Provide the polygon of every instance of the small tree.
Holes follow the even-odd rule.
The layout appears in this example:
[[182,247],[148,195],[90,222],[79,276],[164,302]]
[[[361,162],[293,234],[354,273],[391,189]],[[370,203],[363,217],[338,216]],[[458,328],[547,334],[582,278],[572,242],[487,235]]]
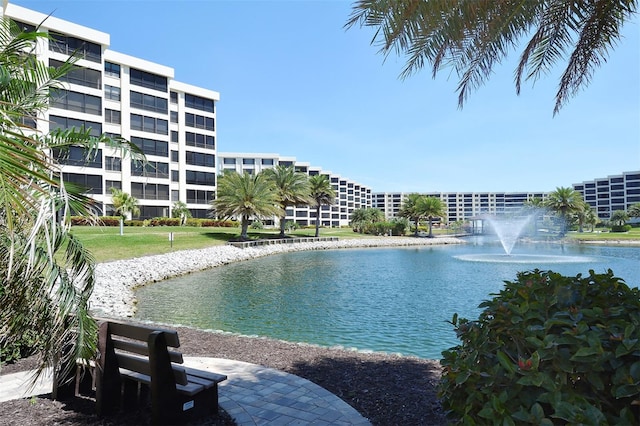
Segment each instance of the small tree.
[[176,218],[180,218],[181,225],[184,225],[186,223],[187,219],[192,217],[191,211],[190,211],[185,203],[181,201],[178,201],[173,204],[172,209],[172,217]]
[[127,215],[135,216],[139,215],[140,211],[137,199],[129,194],[117,188],[113,187],[111,188],[112,198],[112,203],[114,207],[115,213],[120,215],[120,235],[123,236],[124,220]]
[[280,232],[279,237],[284,239],[286,226],[286,211],[287,207],[299,205],[307,205],[313,202],[310,196],[308,176],[300,172],[296,172],[294,168],[290,166],[279,165],[272,169],[268,169],[263,172],[272,181],[275,192],[276,199],[281,209],[280,224]]

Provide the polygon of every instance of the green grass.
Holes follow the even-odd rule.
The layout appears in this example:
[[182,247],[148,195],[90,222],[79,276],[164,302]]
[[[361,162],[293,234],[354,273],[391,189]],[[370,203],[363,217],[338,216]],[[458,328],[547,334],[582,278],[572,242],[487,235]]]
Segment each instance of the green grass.
[[[224,244],[230,240],[240,236],[240,228],[204,227],[206,228],[190,227],[124,227],[124,235],[120,235],[119,227],[74,226],[72,232],[94,256],[97,262],[103,262],[151,255],[168,253],[180,250],[199,249]],[[320,230],[320,237],[359,238],[371,236],[356,234],[349,228],[329,228]],[[270,229],[249,230],[250,239],[267,238],[277,238],[280,230]],[[301,229],[286,234],[291,237],[313,237],[316,229]],[[173,242],[169,242],[169,235],[172,231]]]
[[567,238],[570,240],[608,241],[629,240],[636,240],[640,241],[640,227],[636,227],[627,232],[610,232],[605,228],[603,232],[597,232],[598,231],[602,231],[602,229],[596,229],[596,232],[581,232],[583,233],[575,232],[571,232],[567,234]]

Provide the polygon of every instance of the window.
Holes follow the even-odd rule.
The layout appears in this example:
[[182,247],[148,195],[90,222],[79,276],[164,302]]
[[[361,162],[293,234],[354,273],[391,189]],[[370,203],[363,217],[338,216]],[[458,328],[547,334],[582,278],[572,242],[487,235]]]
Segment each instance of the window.
[[167,99],[137,92],[131,90],[130,97],[131,95],[130,104],[131,107],[145,110],[155,112],[162,113],[166,114],[168,110],[168,106]]
[[59,129],[68,129],[72,128],[81,129],[90,129],[89,135],[94,136],[100,136],[102,133],[102,127],[101,123],[87,121],[51,115],[49,118],[50,124],[50,130]]
[[64,90],[65,89],[58,89],[53,92],[54,95],[50,106],[67,110],[80,112],[97,115],[101,115],[102,111],[101,102],[101,98],[99,97],[77,92]]
[[113,100],[116,101],[120,101],[121,97],[121,91],[119,87],[112,86],[108,85],[105,85],[105,99]]
[[179,160],[179,151],[172,150],[171,153],[171,161],[174,162],[178,162]]
[[131,142],[141,149],[145,155],[155,155],[164,157],[168,157],[168,142],[164,141],[132,136],[131,138]]
[[106,156],[105,159],[105,170],[112,171],[121,171],[121,158],[117,157]]
[[171,111],[170,114],[170,121],[173,123],[178,123],[178,112],[176,111]]
[[206,135],[198,134],[190,132],[185,132],[186,141],[186,145],[209,149],[215,149],[215,137],[210,135]]
[[115,188],[120,190],[122,189],[122,185],[121,181],[106,180],[105,183],[105,188],[108,195],[110,192],[110,188]]
[[132,182],[131,185],[131,195],[136,198],[140,199],[159,200],[169,200],[169,185],[140,183]]
[[186,163],[192,165],[210,167],[215,167],[215,156],[211,154],[207,154],[195,152],[187,151],[186,154]]
[[174,182],[179,182],[179,171],[175,170],[172,170],[171,173],[171,181]]
[[120,65],[105,61],[105,75],[113,77],[120,78]]
[[169,178],[169,168],[168,163],[157,162],[153,161],[148,161],[144,164],[140,162],[132,161],[131,164],[131,172],[132,176],[138,176],[160,178]]
[[159,217],[167,217],[169,213],[169,208],[160,206],[140,206],[140,212],[139,219],[147,219]]
[[262,165],[267,165],[271,166],[274,165],[274,160],[272,159],[262,159]]
[[255,160],[253,159],[243,159],[243,160],[242,164],[245,165],[253,165],[255,164]]
[[105,107],[105,121],[106,123],[119,124],[121,123],[121,112],[117,110],[107,109]]
[[163,92],[167,93],[167,78],[162,76],[139,70],[132,68],[130,70],[130,84],[136,85]]
[[185,94],[185,106],[191,108],[198,109],[207,112],[214,113],[214,101],[212,100],[189,94]]
[[68,150],[64,150],[57,148],[53,150],[53,155],[60,163],[64,165],[97,168],[102,168],[102,150],[100,149],[93,151],[91,157],[88,157],[86,148],[71,146]]
[[198,128],[213,131],[215,130],[215,124],[214,119],[210,117],[206,117],[189,113],[185,113],[185,122],[186,126]]
[[178,93],[176,92],[171,91],[170,94],[170,102],[173,104],[177,104],[178,102]]
[[177,190],[172,190],[171,193],[171,200],[172,202],[176,202],[179,201],[179,191]]
[[100,45],[95,43],[49,31],[49,50],[70,56],[74,55],[87,60],[100,63],[102,60],[101,54],[102,50]]
[[206,185],[215,186],[215,174],[211,172],[203,172],[187,170],[186,173],[186,183],[189,184],[202,185]]
[[236,159],[234,158],[224,158],[223,160],[223,164],[228,165],[235,165],[236,163]]
[[[99,89],[101,88],[101,72],[97,70],[81,67],[73,66],[67,74],[59,78],[59,81],[67,82],[73,84],[81,85],[87,87]],[[64,62],[52,59],[50,59],[49,62],[50,67],[56,68],[56,69],[65,64]]]
[[136,114],[131,114],[131,129],[160,134],[168,135],[168,121],[162,119],[144,116]]
[[171,131],[171,142],[175,142],[175,143],[179,142],[179,135],[177,131]]
[[192,204],[207,204],[214,200],[213,191],[198,190],[194,190],[188,189],[187,192],[187,203]]
[[76,184],[86,188],[85,193],[92,194],[103,194],[102,175],[93,175],[70,173],[63,173],[63,181]]

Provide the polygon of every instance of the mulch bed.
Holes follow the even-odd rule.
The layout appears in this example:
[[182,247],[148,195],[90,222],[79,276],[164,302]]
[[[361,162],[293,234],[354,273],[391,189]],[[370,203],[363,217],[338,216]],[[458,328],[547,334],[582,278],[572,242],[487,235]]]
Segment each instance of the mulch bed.
[[[447,423],[436,394],[436,387],[440,377],[440,366],[436,361],[376,353],[364,353],[297,344],[268,339],[243,337],[220,333],[214,333],[179,327],[166,327],[177,329],[181,340],[181,351],[187,356],[202,356],[231,359],[263,365],[303,377],[323,387],[347,402],[375,425],[443,425]],[[68,401],[54,401],[46,396],[0,403],[0,425],[86,425],[131,425],[148,424],[147,412],[120,414],[102,419],[95,416],[95,400],[88,398],[74,398]],[[12,365],[3,366],[2,374],[33,368],[34,360],[27,359]],[[234,425],[233,421],[224,412],[222,418],[217,420],[206,419],[194,424],[201,425]]]

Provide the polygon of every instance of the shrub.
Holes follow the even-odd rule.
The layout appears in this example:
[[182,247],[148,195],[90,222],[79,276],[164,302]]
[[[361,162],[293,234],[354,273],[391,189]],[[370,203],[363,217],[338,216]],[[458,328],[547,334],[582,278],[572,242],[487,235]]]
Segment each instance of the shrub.
[[632,228],[632,226],[628,224],[624,224],[626,225],[612,225],[611,228],[611,232],[629,232]]
[[255,220],[250,224],[251,229],[263,229],[264,227],[263,223],[259,220]]
[[516,282],[506,281],[505,288],[492,299],[479,305],[484,309],[477,321],[458,319],[456,314],[451,321],[462,344],[443,352],[443,376],[439,391],[444,407],[452,418],[465,425],[486,424],[502,425],[525,424],[545,425],[566,424],[640,424],[640,291],[636,288],[631,289],[610,270],[605,275],[589,271],[589,276],[566,277],[553,272],[536,270],[518,273]]
[[18,360],[30,356],[38,351],[39,341],[37,332],[28,329],[18,340],[10,342],[6,341],[4,338],[0,338],[0,364],[12,363]]

